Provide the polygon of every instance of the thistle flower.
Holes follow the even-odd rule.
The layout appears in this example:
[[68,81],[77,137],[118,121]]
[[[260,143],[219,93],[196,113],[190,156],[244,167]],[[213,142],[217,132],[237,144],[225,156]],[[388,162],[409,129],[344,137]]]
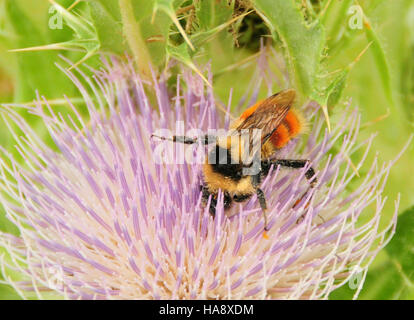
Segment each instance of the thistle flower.
[[[24,160],[23,166],[5,150],[1,165],[1,200],[9,218],[21,232],[18,237],[1,232],[0,241],[8,254],[2,256],[2,271],[7,283],[11,285],[24,297],[33,290],[40,298],[47,290],[71,299],[309,299],[327,298],[330,292],[347,282],[358,269],[364,279],[367,268],[379,250],[387,243],[395,228],[396,212],[386,228],[379,229],[380,216],[384,203],[382,192],[391,163],[379,166],[376,159],[364,178],[356,179],[361,184],[350,191],[346,188],[356,175],[348,158],[352,153],[366,148],[356,170],[361,167],[368,153],[372,138],[360,144],[355,143],[360,125],[357,111],[347,110],[331,133],[324,130],[323,116],[318,106],[310,104],[305,110],[312,126],[309,137],[292,142],[280,152],[279,157],[311,159],[313,167],[317,169],[318,184],[301,204],[293,209],[293,205],[306,189],[305,169],[296,171],[274,168],[262,185],[268,202],[269,240],[262,238],[263,218],[256,197],[234,207],[228,217],[224,212],[220,195],[215,219],[201,205],[201,168],[199,164],[156,164],[153,155],[157,142],[149,138],[157,128],[173,128],[176,121],[182,120],[188,128],[207,128],[227,127],[229,120],[218,112],[211,88],[205,88],[203,80],[187,72],[178,78],[176,96],[171,100],[164,81],[153,80],[157,103],[151,105],[144,89],[145,84],[131,67],[113,62],[90,78],[77,69],[78,75],[64,70],[77,86],[82,94],[89,113],[89,121],[85,121],[68,99],[76,119],[58,114],[40,96],[37,105],[26,109],[43,120],[58,150],[49,148],[11,106],[3,106],[3,115],[20,127],[24,134],[20,137],[16,134],[17,149]],[[82,83],[87,83],[95,94],[92,98]],[[21,275],[17,280],[11,275],[15,270]]]

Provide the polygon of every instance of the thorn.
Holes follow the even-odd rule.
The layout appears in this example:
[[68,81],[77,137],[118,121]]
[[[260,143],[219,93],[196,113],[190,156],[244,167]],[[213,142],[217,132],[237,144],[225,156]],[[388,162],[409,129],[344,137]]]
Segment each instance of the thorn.
[[351,69],[361,58],[366,52],[369,48],[372,45],[373,41],[371,41],[354,60],[354,61],[349,64],[348,69]]
[[231,120],[235,121],[236,117],[232,115],[232,114],[228,112],[226,108],[218,101],[216,101],[215,106],[216,104],[217,108],[225,114],[229,116]]
[[[58,105],[66,105],[68,102],[69,99],[70,102],[75,103],[80,103],[84,101],[84,99],[83,98],[75,97],[71,97],[73,98],[63,99],[55,99],[49,100],[46,102],[42,101],[26,102],[19,103],[19,105],[30,107],[36,106],[39,105],[51,105],[49,106]],[[18,107],[18,105],[15,106]]]
[[216,27],[211,30],[214,30],[214,34],[208,37],[206,41],[205,39],[204,42],[206,42],[210,39],[218,32],[223,30],[230,25],[238,20],[242,19],[243,18],[247,15],[255,11],[253,10],[251,10],[238,16]]
[[151,18],[151,24],[154,24],[156,14],[157,10],[155,7],[154,8]]
[[65,70],[70,71],[75,68],[76,68],[81,64],[87,60],[93,55],[95,54],[96,50],[95,50],[88,52],[85,56],[78,61],[73,64],[68,68]]
[[177,9],[176,14],[177,15],[184,13],[190,10],[195,9],[195,5],[193,3],[192,5],[188,5],[188,6]]
[[67,11],[71,11],[75,6],[79,4],[82,0],[76,0],[73,4],[72,2],[72,6],[71,4],[67,9]]
[[56,43],[58,44],[52,44],[41,46],[37,46],[24,48],[12,49],[8,50],[7,52],[13,53],[22,52],[39,51],[54,50],[61,50],[76,51],[80,51],[82,50],[78,50],[68,49],[61,45],[62,44]]
[[175,13],[168,12],[167,14],[168,14],[173,21],[176,26],[178,29],[180,33],[183,37],[186,43],[188,44],[192,51],[195,51],[195,48],[188,37],[185,31],[182,27],[175,14]]
[[330,6],[331,0],[328,0],[327,4],[325,6],[321,12],[319,16],[319,18],[323,16],[324,16],[324,15],[326,12],[329,6]]
[[387,108],[387,112],[384,114],[378,117],[371,121],[369,121],[361,125],[361,128],[365,128],[373,125],[378,122],[379,122],[389,117],[391,113],[389,108]]
[[258,52],[254,54],[247,57],[248,58],[243,59],[236,63],[226,67],[219,71],[215,73],[215,76],[219,75],[223,73],[231,71],[252,61],[253,60],[257,57],[260,56],[261,52]]
[[211,88],[212,88],[212,86],[205,76],[202,74],[200,70],[198,70],[198,68],[192,63],[189,64],[189,65],[193,70],[194,71],[198,74],[207,85]]
[[267,232],[266,231],[265,229],[263,232],[263,238],[267,240],[269,239],[269,236]]
[[325,105],[326,106],[322,106],[322,110],[324,114],[328,129],[328,133],[331,133],[331,128],[329,116],[327,106]]
[[158,42],[165,42],[165,40],[163,36],[161,35],[155,35],[150,37],[145,40],[147,43]]
[[358,170],[358,169],[347,154],[344,156],[346,160],[349,164],[355,173],[357,177],[360,177]]

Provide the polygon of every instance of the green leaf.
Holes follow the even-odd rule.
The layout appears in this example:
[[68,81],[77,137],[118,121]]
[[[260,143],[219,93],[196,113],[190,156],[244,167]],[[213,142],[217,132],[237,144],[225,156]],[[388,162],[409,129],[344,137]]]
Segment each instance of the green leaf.
[[150,53],[152,62],[155,66],[159,66],[166,62],[166,48],[169,37],[170,28],[173,23],[169,16],[164,11],[158,11],[154,17],[153,14],[154,0],[150,0],[143,3],[133,3],[134,9],[134,15],[140,27],[142,38],[146,41],[148,49]]
[[388,101],[391,105],[394,105],[390,72],[388,62],[382,45],[380,40],[372,26],[368,18],[364,14],[364,22],[365,28],[364,28],[368,41],[372,42],[371,49],[372,54],[373,52],[375,62],[376,62],[379,73],[386,97]]
[[[17,53],[13,54],[17,62],[14,100],[18,102],[23,102],[30,101],[35,98],[35,91],[39,90],[40,94],[47,96],[49,98],[61,97],[62,93],[66,93],[68,96],[72,94],[74,86],[66,76],[57,70],[54,64],[58,59],[58,54],[55,52],[26,52],[22,53]],[[11,48],[27,47],[44,44],[46,40],[43,34],[21,8],[18,2],[13,0],[7,0],[5,6],[6,12],[10,23],[14,30],[15,36],[10,43]]]
[[153,17],[152,21],[153,20],[155,19],[155,16],[158,10],[160,10],[164,12],[172,21],[175,25],[187,44],[194,52],[195,49],[188,36],[182,27],[178,19],[175,11],[176,7],[180,5],[182,1],[164,0],[154,0]]
[[4,285],[0,284],[0,300],[21,300],[21,297],[15,292],[13,288],[7,285]]
[[348,67],[341,71],[329,84],[326,88],[321,91],[314,91],[311,95],[312,99],[319,103],[321,105],[327,125],[329,131],[331,131],[331,127],[329,115],[329,109],[333,108],[340,100],[341,97],[346,85],[346,81],[349,73],[350,67]]
[[[32,46],[25,46],[21,49],[13,50],[16,52],[20,51],[23,52],[50,50],[69,50],[76,48],[84,49],[86,53],[82,59],[74,64],[74,66],[79,64],[87,59],[96,53],[100,47],[100,45],[96,31],[91,23],[81,16],[72,13],[53,0],[49,0],[55,10],[57,15],[61,16],[68,26],[74,31],[75,39],[63,42],[45,45],[39,45],[39,42]],[[32,33],[26,30],[25,35]]]
[[[99,3],[104,9],[108,14],[110,14],[113,19],[113,20],[118,21],[120,22],[122,18],[121,19],[121,14],[119,9],[118,0],[97,0],[93,2],[95,2]],[[147,1],[144,3],[151,3],[151,1]]]
[[[23,48],[14,50],[12,51],[19,52],[41,51],[46,50],[70,50],[74,48],[86,50],[86,53],[82,59],[75,63],[72,67],[73,67],[83,62],[96,53],[100,47],[100,43],[98,39],[98,36],[91,22],[87,21],[84,17],[74,14],[63,7],[53,0],[48,1],[53,4],[53,8],[56,10],[56,14],[61,16],[68,26],[74,31],[75,39],[53,44],[41,45],[38,43],[34,46],[23,46]],[[25,33],[26,36],[31,31]]]
[[[48,21],[47,26],[44,26],[43,18],[42,23],[46,30],[47,42],[50,43],[60,43],[69,40],[73,38],[73,33],[72,29],[67,26],[67,25],[63,23],[61,28],[51,28],[50,25],[57,18],[55,9],[48,2],[44,1],[44,2],[47,7],[48,8],[42,9],[47,12],[47,19]],[[74,0],[60,0],[58,3],[63,7],[67,8],[74,3]],[[23,0],[26,2],[24,6],[27,6],[27,0]],[[32,13],[31,17],[35,15]],[[79,7],[75,8],[78,9]]]
[[49,0],[54,6],[56,10],[62,17],[70,28],[74,31],[79,39],[96,39],[96,33],[92,25],[82,17],[71,12],[57,3],[53,0]]
[[347,15],[348,10],[351,5],[353,0],[344,0],[340,2],[331,2],[333,6],[337,6],[335,12],[330,12],[331,14],[326,13],[321,19],[322,23],[326,26],[327,34],[327,42],[330,49],[336,46],[337,42],[343,38],[344,31],[346,28],[349,17]]
[[[412,292],[404,285],[404,281],[400,275],[398,270],[394,264],[389,261],[375,268],[371,268],[367,274],[363,287],[358,297],[358,300],[386,300],[407,299],[413,296]],[[355,290],[351,289],[346,283],[345,285],[331,293],[329,298],[332,300],[351,300],[355,294]]]
[[340,71],[338,75],[332,80],[329,83],[326,88],[319,92],[315,92],[310,96],[321,105],[330,108],[334,107],[339,101],[346,85],[346,81],[351,68],[349,66],[344,69]]
[[196,15],[200,30],[208,31],[216,27],[225,23],[232,18],[234,6],[233,2],[229,4],[224,1],[198,1],[195,6],[196,10]]
[[[101,2],[97,2],[89,2],[88,3],[93,24],[96,30],[97,34],[100,44],[100,50],[106,51],[118,54],[123,54],[127,49],[124,44],[122,32],[122,27],[120,21],[115,19],[114,15],[119,17],[116,13],[119,13],[119,9],[115,11],[115,7],[110,6],[110,7],[105,7]],[[114,4],[114,1],[110,1],[106,0],[107,6],[110,3]],[[114,11],[108,11],[108,8]]]
[[278,38],[281,40],[285,47],[285,51],[286,59],[297,88],[299,92],[306,96],[310,96],[313,90],[316,76],[319,70],[319,66],[324,43],[324,28],[317,19],[309,25],[305,22],[301,12],[294,0],[255,0],[254,5],[273,33],[277,33]]
[[[414,299],[414,293],[414,206],[399,215],[395,234],[389,244],[385,247],[385,251],[388,255],[388,259],[379,266],[369,270],[363,289],[361,292],[359,299],[379,299],[383,300],[406,299]],[[345,288],[339,290],[331,296],[335,298],[345,298],[351,295]]]
[[349,71],[349,69],[346,69],[340,72],[340,73],[328,87],[326,91],[327,100],[326,104],[328,108],[331,108],[335,106],[339,101],[342,95],[342,93],[345,87]]
[[226,21],[223,23],[215,27],[205,31],[198,32],[191,36],[191,40],[193,44],[197,47],[199,47],[205,43],[209,41],[217,35],[222,31],[229,27],[230,25],[238,20],[242,19],[251,12],[247,12],[234,18]]
[[193,62],[189,53],[189,50],[186,43],[182,43],[181,45],[177,46],[168,45],[167,48],[167,52],[169,56],[174,58],[183,63],[197,73],[206,83],[208,85],[211,87],[211,85],[202,73],[201,73]]
[[414,288],[414,215],[414,207],[412,207],[398,217],[396,232],[393,238],[385,249],[394,263],[400,270],[401,276],[407,283],[411,283],[413,290]]

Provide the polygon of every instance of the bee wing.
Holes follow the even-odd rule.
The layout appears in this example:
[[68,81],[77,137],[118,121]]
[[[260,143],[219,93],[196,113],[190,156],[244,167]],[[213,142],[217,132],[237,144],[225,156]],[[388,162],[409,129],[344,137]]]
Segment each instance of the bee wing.
[[236,129],[238,131],[244,129],[262,129],[262,143],[264,143],[273,133],[284,119],[291,106],[293,103],[295,96],[295,90],[291,89],[288,89],[275,94],[263,101],[252,114],[245,119]]

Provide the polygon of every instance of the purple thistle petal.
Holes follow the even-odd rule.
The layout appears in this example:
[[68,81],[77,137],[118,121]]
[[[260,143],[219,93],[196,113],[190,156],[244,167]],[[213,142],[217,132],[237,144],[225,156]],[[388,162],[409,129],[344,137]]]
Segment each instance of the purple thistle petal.
[[[12,130],[11,121],[23,132],[21,139],[14,131],[18,151],[26,165],[21,165],[6,151],[0,159],[0,198],[9,219],[20,229],[20,238],[0,232],[0,244],[11,255],[11,261],[1,261],[4,271],[18,270],[27,281],[12,283],[23,292],[32,290],[38,295],[48,289],[70,299],[162,299],[325,298],[333,290],[350,279],[349,266],[368,266],[377,253],[389,240],[395,229],[396,215],[384,229],[378,227],[385,200],[381,196],[388,173],[393,163],[381,166],[376,159],[353,192],[346,191],[347,185],[357,177],[348,160],[352,153],[358,151],[363,155],[356,167],[360,170],[368,154],[372,139],[356,144],[360,123],[357,110],[345,110],[331,133],[326,132],[321,109],[314,103],[304,106],[304,113],[313,127],[306,142],[296,138],[280,151],[279,157],[297,159],[310,159],[317,173],[318,183],[296,207],[291,207],[307,189],[306,168],[295,171],[278,167],[273,169],[262,185],[268,203],[269,239],[262,239],[263,219],[256,195],[244,203],[233,206],[227,214],[223,206],[223,192],[218,194],[215,219],[203,205],[199,186],[202,168],[201,164],[155,164],[155,150],[160,143],[149,137],[159,128],[176,129],[175,120],[185,120],[186,129],[195,128],[205,130],[229,126],[230,114],[220,115],[211,88],[206,88],[203,80],[187,71],[178,78],[176,96],[170,97],[164,80],[145,82],[134,72],[132,66],[105,60],[106,70],[97,71],[93,77],[87,77],[78,67],[71,71],[61,68],[75,84],[83,96],[90,120],[84,121],[72,103],[67,102],[76,118],[62,116],[39,97],[39,103],[25,110],[43,120],[59,152],[50,149],[11,106],[2,106],[2,115]],[[274,80],[270,71],[265,74],[270,56],[263,51],[258,60],[258,72],[270,90]],[[261,82],[252,77],[251,89],[242,102],[256,100]],[[143,86],[152,85],[155,91],[156,105],[151,105]],[[361,224],[360,220],[369,204],[375,206],[375,213]],[[179,152],[191,151],[191,146],[180,146]],[[231,91],[227,107],[229,111],[232,97]]]

